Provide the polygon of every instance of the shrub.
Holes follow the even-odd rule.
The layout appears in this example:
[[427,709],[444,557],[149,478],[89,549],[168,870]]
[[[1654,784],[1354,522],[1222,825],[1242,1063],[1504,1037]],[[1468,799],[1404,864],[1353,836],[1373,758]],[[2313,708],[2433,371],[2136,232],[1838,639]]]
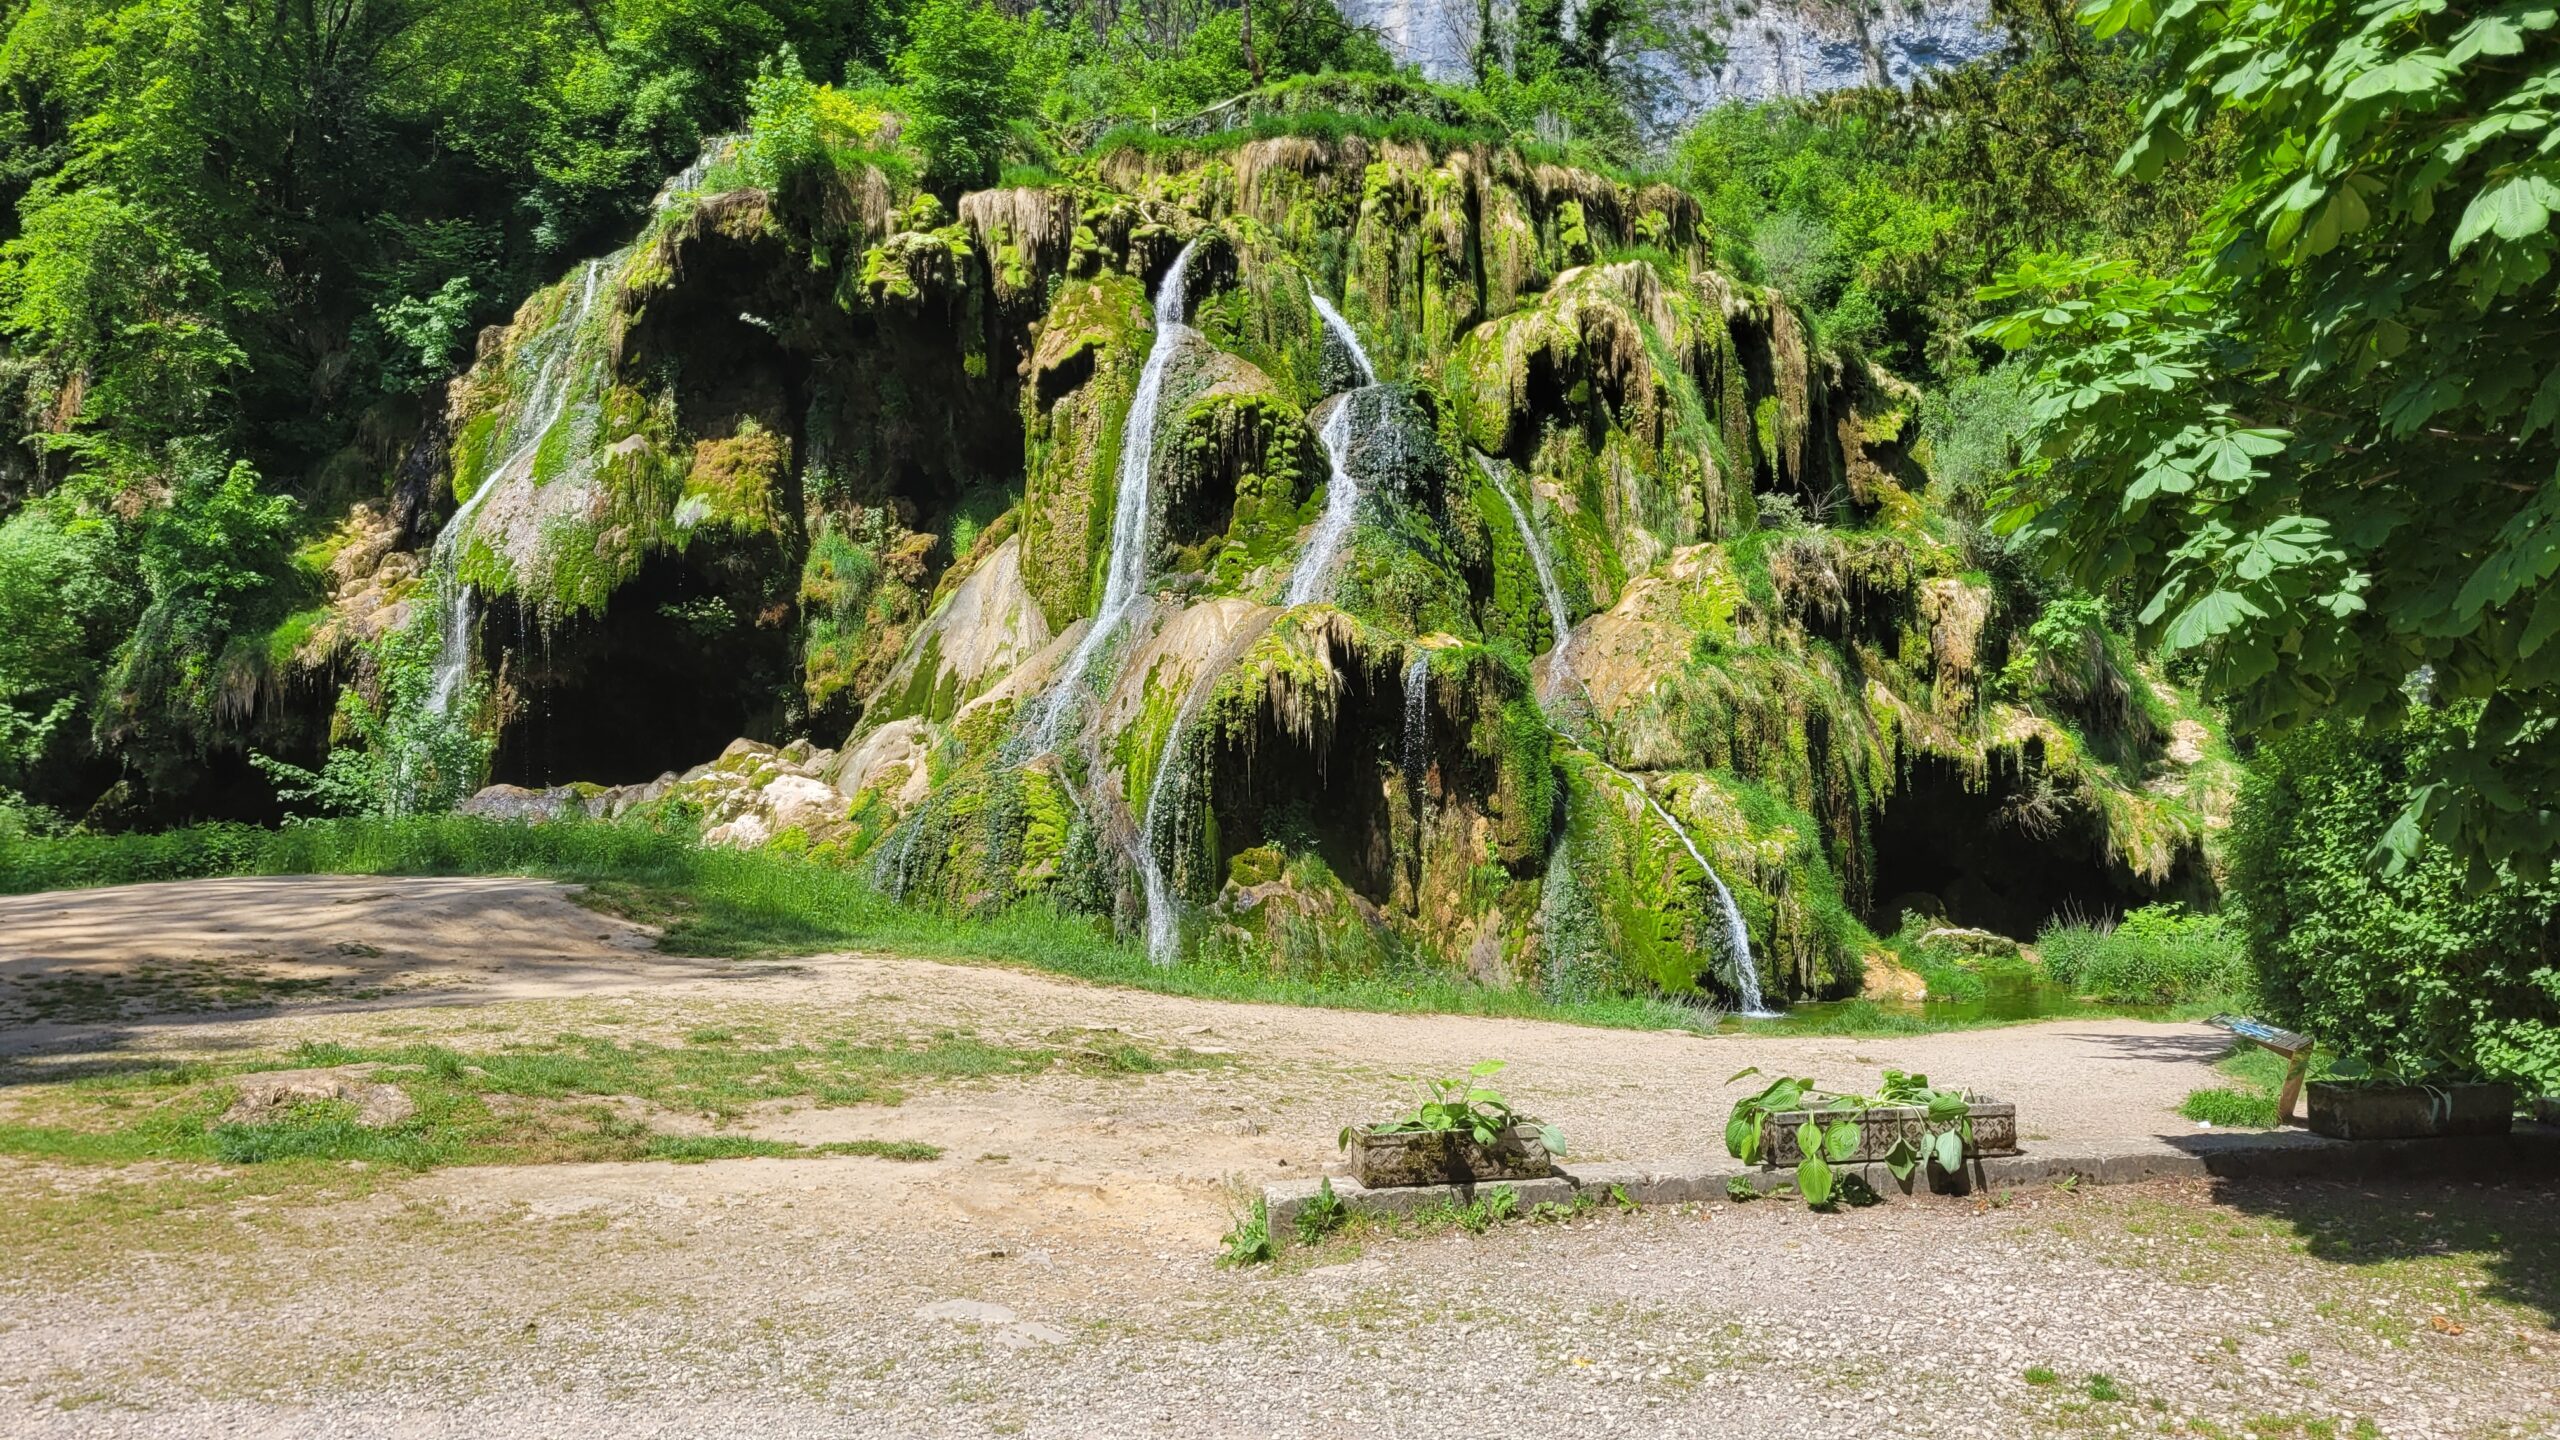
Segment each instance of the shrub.
[[982,0],[927,0],[908,17],[910,46],[897,57],[897,70],[906,88],[910,138],[929,156],[933,177],[947,184],[981,185],[997,176],[1004,142],[1017,118],[1034,109],[1033,74],[1023,61],[1029,30]]
[[2560,882],[2523,883],[2506,876],[2475,890],[2462,863],[2441,848],[2430,848],[2393,874],[2375,864],[2375,849],[2402,806],[2408,785],[2441,745],[2460,742],[2468,716],[2423,713],[2394,734],[2363,737],[2338,724],[2315,726],[2260,748],[2230,836],[2230,891],[2239,901],[2268,1016],[2310,1034],[2341,1055],[2403,1072],[2445,1067],[2519,1081],[2531,1090],[2560,1087]]
[[2056,983],[2076,993],[2117,1003],[2136,1004],[2199,1003],[2246,997],[2252,988],[2246,952],[2240,935],[2222,916],[2193,914],[2176,904],[2134,909],[2112,928],[2060,923],[2048,925],[2037,940],[2047,974]]

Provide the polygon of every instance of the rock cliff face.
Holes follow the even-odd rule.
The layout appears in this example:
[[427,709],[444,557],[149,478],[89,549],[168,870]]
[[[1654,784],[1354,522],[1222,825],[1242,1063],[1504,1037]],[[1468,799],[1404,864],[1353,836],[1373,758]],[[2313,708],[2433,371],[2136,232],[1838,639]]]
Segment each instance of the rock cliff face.
[[[2003,43],[1986,0],[1765,0],[1755,4],[1727,6],[1716,31],[1725,51],[1721,62],[1681,93],[1675,113],[1660,118],[1674,121],[1720,101],[1798,97],[1869,85],[1905,86],[1922,73],[1958,66],[1989,55]],[[1470,79],[1481,26],[1478,0],[1340,0],[1340,9],[1353,23],[1371,27],[1399,63],[1414,64],[1436,80]]]
[[1854,992],[1868,932],[1913,908],[2018,934],[2062,907],[2093,913],[2206,884],[2202,845],[2228,787],[2227,766],[2176,738],[2186,703],[2094,628],[2021,610],[1931,491],[1913,392],[1891,377],[1818,350],[1784,304],[1716,272],[1689,200],[1498,150],[1352,138],[1120,151],[1071,184],[967,194],[950,210],[858,165],[752,190],[716,164],[625,252],[581,267],[491,335],[451,403],[451,513],[442,544],[349,584],[378,617],[386,584],[421,624],[463,616],[458,660],[489,680],[499,783],[474,809],[529,818],[640,813],[867,873],[905,899],[962,911],[1031,900],[1085,912],[1172,953],[1300,973],[1432,966],[1563,994],[1634,990],[1741,1000]]

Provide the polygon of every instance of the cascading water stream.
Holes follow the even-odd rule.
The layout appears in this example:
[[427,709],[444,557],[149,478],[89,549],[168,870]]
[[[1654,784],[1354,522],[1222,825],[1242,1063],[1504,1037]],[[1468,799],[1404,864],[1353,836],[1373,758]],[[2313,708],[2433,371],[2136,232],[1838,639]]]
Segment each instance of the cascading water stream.
[[1169,812],[1165,804],[1166,788],[1179,776],[1181,786],[1188,787],[1192,769],[1182,762],[1182,746],[1218,675],[1218,666],[1206,665],[1195,680],[1167,732],[1149,790],[1135,848],[1147,913],[1148,953],[1152,962],[1162,967],[1173,962],[1180,932],[1179,913],[1160,859]]
[[1688,854],[1702,869],[1716,892],[1723,917],[1727,950],[1734,964],[1735,982],[1744,1015],[1751,1018],[1769,1018],[1778,1013],[1767,1009],[1749,943],[1747,928],[1730,891],[1678,820],[1654,798],[1641,781],[1601,759],[1600,764],[1631,786],[1660,820],[1670,827]]
[[1554,638],[1551,663],[1554,673],[1570,674],[1568,654],[1572,631],[1571,620],[1549,557],[1526,512],[1511,491],[1501,469],[1478,454],[1475,458],[1480,471],[1491,481],[1513,517],[1538,578],[1551,623]]
[[1428,706],[1429,688],[1428,654],[1416,654],[1404,672],[1404,718],[1401,759],[1409,785],[1418,792],[1429,766]]
[[[1325,511],[1293,571],[1282,602],[1292,607],[1316,601],[1329,578],[1331,567],[1355,522],[1360,495],[1358,482],[1346,466],[1350,429],[1351,392],[1345,392],[1317,436],[1330,468]],[[1348,323],[1324,297],[1310,289],[1309,296],[1326,330],[1344,346],[1354,363],[1362,388],[1378,384],[1375,368]]]
[[1326,330],[1343,344],[1357,369],[1362,386],[1378,384],[1379,378],[1372,362],[1352,328],[1336,308],[1319,293],[1310,288],[1309,296]]
[[571,402],[577,339],[592,309],[602,262],[590,261],[584,268],[578,304],[535,342],[539,348],[535,384],[519,414],[532,419],[512,427],[510,435],[517,443],[501,464],[489,473],[441,529],[430,551],[439,599],[439,652],[427,707],[433,716],[444,717],[468,680],[476,612],[476,592],[456,574],[463,542],[477,509],[502,483],[530,470],[545,436],[560,422]]
[[1151,485],[1157,418],[1165,374],[1182,338],[1191,332],[1186,324],[1185,274],[1197,242],[1184,245],[1160,285],[1154,307],[1155,335],[1124,423],[1110,553],[1103,597],[1090,625],[1050,690],[1035,730],[1035,750],[1045,752],[1056,748],[1058,726],[1100,652],[1123,625],[1146,580],[1152,537]]
[[1282,603],[1292,607],[1313,602],[1329,577],[1332,563],[1353,526],[1359,498],[1358,483],[1344,465],[1350,438],[1349,417],[1353,398],[1347,394],[1339,400],[1317,435],[1330,469],[1326,509],[1293,571]]
[[[1635,789],[1655,815],[1670,827],[1692,859],[1700,866],[1716,892],[1724,924],[1726,947],[1734,965],[1736,987],[1745,1015],[1762,1019],[1774,1013],[1767,1008],[1750,947],[1747,926],[1727,886],[1682,825],[1635,778],[1595,755],[1597,761]],[[1478,454],[1477,463],[1511,511],[1539,579],[1555,635],[1551,673],[1570,674],[1567,649],[1571,633],[1570,617],[1545,548],[1524,510],[1512,494],[1499,468]]]

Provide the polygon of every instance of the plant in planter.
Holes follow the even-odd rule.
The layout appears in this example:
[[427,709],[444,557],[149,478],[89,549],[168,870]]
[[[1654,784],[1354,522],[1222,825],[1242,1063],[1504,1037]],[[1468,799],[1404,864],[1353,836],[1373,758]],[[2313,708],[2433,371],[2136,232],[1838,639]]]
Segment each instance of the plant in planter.
[[2329,1078],[2307,1085],[2308,1119],[2311,1130],[2336,1139],[2353,1140],[2504,1134],[2512,1128],[2516,1099],[2512,1084],[2482,1080],[2455,1065],[2419,1063],[2398,1066],[2349,1058],[2336,1063]]
[[[1879,1159],[1906,1189],[1924,1168],[1949,1176],[1960,1174],[1968,1156],[2015,1151],[2014,1107],[1931,1086],[1926,1076],[1888,1070],[1876,1096],[1821,1089],[1808,1077],[1785,1077],[1736,1102],[1725,1129],[1728,1152],[1746,1164],[1795,1165],[1796,1188],[1810,1206],[1825,1206],[1841,1195],[1840,1166]],[[1729,1084],[1760,1074],[1755,1066],[1735,1074]],[[1977,1135],[1977,1121],[1998,1134]]]
[[1498,1180],[1542,1178],[1553,1173],[1553,1159],[1566,1153],[1563,1137],[1555,1126],[1518,1115],[1500,1093],[1480,1083],[1503,1070],[1506,1062],[1491,1060],[1475,1063],[1462,1078],[1418,1078],[1424,1099],[1410,1115],[1370,1125],[1346,1127],[1339,1136],[1340,1147],[1353,1152],[1358,1179],[1369,1188]]

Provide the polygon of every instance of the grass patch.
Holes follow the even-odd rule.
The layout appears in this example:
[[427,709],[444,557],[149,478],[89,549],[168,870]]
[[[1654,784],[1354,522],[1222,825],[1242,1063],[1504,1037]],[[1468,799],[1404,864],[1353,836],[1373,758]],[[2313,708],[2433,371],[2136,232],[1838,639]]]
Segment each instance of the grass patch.
[[2171,903],[2137,908],[2114,925],[2056,924],[2047,926],[2036,942],[2046,971],[2053,981],[2076,994],[2119,1003],[2204,1004],[2239,1010],[2249,1009],[2255,980],[2240,933],[2219,916],[2191,914]]
[[1670,1001],[1633,995],[1556,1003],[1530,990],[1482,986],[1444,971],[1418,966],[1358,977],[1291,978],[1234,963],[1194,959],[1163,968],[1107,933],[1107,922],[1032,905],[984,916],[951,916],[895,903],[848,870],[784,855],[699,847],[689,837],[632,825],[597,823],[515,825],[448,816],[312,822],[272,831],[222,824],[148,836],[73,835],[0,840],[0,894],[234,874],[522,875],[583,885],[586,904],[664,928],[663,948],[673,953],[736,959],[870,948],[929,958],[993,960],[1162,994],[1397,1013],[1443,1013],[1554,1019],[1614,1028],[1708,1028],[1702,1013]]
[[[2278,1124],[2277,1102],[2289,1062],[2272,1052],[2241,1041],[2215,1068],[2233,1083],[2192,1091],[2179,1108],[2181,1116],[2223,1127],[2275,1128]],[[2316,1054],[2306,1078],[2324,1078],[2331,1070],[2325,1058]]]
[[[994,1045],[954,1031],[887,1045],[838,1038],[805,1044],[753,1046],[701,1042],[667,1046],[578,1035],[472,1053],[430,1044],[371,1049],[332,1044],[306,1045],[286,1056],[186,1065],[142,1064],[51,1079],[41,1067],[17,1066],[0,1073],[20,1122],[0,1126],[0,1155],[74,1163],[189,1161],[239,1166],[356,1161],[412,1169],[465,1164],[854,1155],[906,1161],[939,1159],[939,1148],[915,1142],[862,1140],[811,1146],[738,1135],[669,1135],[630,1115],[632,1103],[729,1122],[758,1102],[797,1099],[825,1106],[898,1103],[914,1081],[1042,1073],[1061,1061],[1092,1073],[1133,1074],[1224,1065],[1224,1058],[1181,1051],[1160,1055],[1126,1043],[1098,1053]],[[220,1121],[237,1094],[230,1078],[253,1070],[368,1065],[372,1081],[396,1085],[416,1103],[415,1115],[380,1129],[356,1123],[354,1107],[342,1101],[307,1102],[251,1124]]]
[[2186,1118],[2219,1127],[2272,1128],[2277,1122],[2275,1097],[2263,1093],[2223,1088],[2207,1088],[2191,1092],[2181,1104],[2179,1113]]

